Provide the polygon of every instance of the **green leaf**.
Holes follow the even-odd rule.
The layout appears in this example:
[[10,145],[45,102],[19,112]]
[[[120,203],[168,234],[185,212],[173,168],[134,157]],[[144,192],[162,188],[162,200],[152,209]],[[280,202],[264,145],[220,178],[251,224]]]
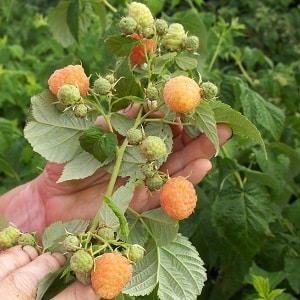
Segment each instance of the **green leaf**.
[[199,131],[204,133],[213,144],[216,150],[216,154],[218,153],[219,149],[219,142],[217,133],[217,129],[214,112],[210,107],[208,103],[209,102],[201,101],[190,120],[193,126],[195,126]]
[[126,101],[121,102],[119,101],[114,105],[115,111],[119,110],[119,109],[127,107],[129,103],[127,99],[125,98],[129,95],[138,97],[143,98],[144,94],[139,82],[137,80],[130,67],[129,62],[128,60],[124,59],[120,64],[117,69],[115,73],[116,78],[119,79],[115,87],[116,96],[121,99],[123,96]]
[[[135,186],[135,185],[133,181],[128,181],[125,185],[118,188],[113,194],[111,198],[111,200],[115,206],[117,206],[120,212],[120,213],[124,214],[130,203],[134,194]],[[107,203],[103,203],[101,209],[100,213],[99,222],[101,224],[105,224],[108,226],[114,227],[118,227],[119,225],[119,219],[115,214],[115,212],[111,209]]]
[[128,117],[122,114],[118,113],[114,113],[111,117],[111,122],[113,127],[117,132],[123,136],[126,136],[127,131],[134,126],[135,119],[128,118]]
[[218,230],[220,236],[223,236],[244,258],[248,259],[254,256],[262,244],[270,231],[268,223],[271,221],[272,217],[269,196],[267,192],[263,186],[249,182],[241,188],[234,183],[228,182],[219,193],[217,198],[212,207],[212,215],[214,223]]
[[58,244],[57,240],[62,241],[66,235],[66,232],[64,227],[62,221],[58,221],[58,222],[53,223],[46,228],[44,232],[42,237],[43,247],[49,251],[54,251],[51,249],[55,249],[55,251],[63,253],[65,250],[63,246],[64,245],[58,245]]
[[[39,282],[36,295],[36,300],[50,299],[53,297],[61,291],[66,288],[66,283],[62,282],[60,278],[64,271],[65,267],[65,266],[57,270],[57,271],[49,273],[43,277],[43,279]],[[50,287],[54,287],[55,285],[55,293],[50,295],[48,294],[51,289],[52,291],[50,292],[54,292],[52,288]]]
[[158,13],[162,11],[165,3],[165,0],[146,0],[146,4],[149,8],[154,16],[158,14]]
[[267,158],[267,155],[264,141],[259,131],[253,123],[252,123],[244,116],[239,112],[233,109],[228,105],[219,101],[211,101],[209,103],[215,115],[216,123],[224,123],[230,126],[233,131],[233,133],[247,139],[250,139],[260,144]]
[[250,169],[237,163],[238,162],[234,159],[224,158],[219,162],[219,167],[221,176],[225,181],[228,177],[228,176],[232,175],[236,172],[243,172],[246,176],[248,178],[253,182],[256,182],[261,185],[265,185],[277,190],[280,185],[279,181],[273,176],[264,172],[262,172]]
[[169,52],[159,56],[155,56],[153,59],[153,73],[157,74],[161,74],[163,69],[172,64],[174,57],[178,54],[175,52]]
[[95,173],[95,171],[110,161],[108,160],[101,163],[95,157],[89,153],[85,151],[84,151],[79,154],[73,159],[71,161],[67,162],[59,179],[57,182],[59,183],[70,180],[77,179],[82,179],[90,176]]
[[108,37],[105,41],[105,43],[109,50],[115,55],[119,57],[121,57],[129,55],[131,51],[135,46],[139,44],[139,41],[133,38],[125,36],[114,36],[112,37]]
[[245,275],[244,282],[252,285],[254,276],[259,276],[261,277],[268,278],[270,287],[270,290],[272,290],[276,288],[286,277],[286,275],[283,271],[273,272],[268,272],[261,268],[256,265],[255,262],[252,262],[252,265],[249,270],[249,272],[246,276]]
[[83,132],[94,123],[90,122],[92,121],[75,118],[72,114],[67,112],[63,114],[59,111],[53,103],[57,101],[56,97],[48,91],[44,92],[31,98],[31,111],[30,120],[26,125],[24,131],[25,138],[27,139],[33,148],[33,150],[41,155],[49,161],[59,163],[63,163],[69,161],[79,154],[82,150],[78,139]]
[[[136,166],[146,163],[146,159],[144,158],[140,152],[139,147],[126,147],[126,149],[123,156],[121,165],[117,176],[124,177],[132,176],[135,177],[139,174],[140,174],[139,168]],[[114,167],[114,163],[111,163],[106,166],[103,166],[107,171],[111,173],[112,172]]]
[[0,141],[1,139],[0,148],[0,154],[4,154],[11,145],[13,141],[16,137],[21,135],[21,133],[18,129],[16,120],[11,121],[4,118],[0,117]]
[[145,247],[147,253],[142,261],[135,266],[132,279],[122,292],[133,296],[137,296],[149,294],[158,284],[158,295],[161,300],[174,299],[196,299],[201,292],[206,278],[206,272],[201,259],[197,251],[187,238],[179,234],[176,239],[164,247],[158,247],[152,239]]
[[18,174],[10,164],[7,160],[3,159],[0,155],[0,171],[1,171],[7,175],[5,176],[8,176],[15,179],[17,181],[21,180]]
[[263,299],[267,299],[270,289],[269,282],[268,278],[264,278],[260,276],[257,276],[253,275],[253,285],[255,289],[261,298],[262,297]]
[[74,39],[78,42],[79,40],[79,0],[72,0],[67,10],[66,19],[69,29]]
[[69,231],[70,234],[71,233],[80,233],[85,232],[89,224],[89,221],[85,220],[75,219],[64,223],[60,221],[50,224],[45,230],[43,234],[42,239],[44,249],[48,251],[64,253],[65,249],[61,243],[64,239]]
[[61,2],[55,7],[50,7],[48,10],[48,20],[49,26],[54,38],[59,42],[60,42],[63,47],[68,47],[73,44],[74,44],[75,40],[71,32],[67,23],[67,13],[69,5],[69,2]]
[[161,208],[157,208],[143,213],[141,217],[144,223],[147,227],[147,229],[154,240],[159,247],[166,245],[173,241],[177,235],[178,231],[178,222],[167,215]]
[[70,233],[76,234],[80,233],[84,233],[88,227],[89,225],[89,220],[77,219],[73,219],[68,221],[67,221],[63,223],[63,225],[67,232]]
[[286,275],[288,282],[294,291],[298,294],[300,293],[300,271],[299,273],[300,267],[300,256],[285,256],[284,261],[284,270],[286,273]]
[[277,297],[283,293],[285,289],[277,289],[273,290],[269,293],[268,298],[268,300],[271,300],[278,299]]
[[297,300],[299,299],[294,297],[289,293],[283,293],[285,292],[282,293],[278,295],[277,295],[275,299],[278,300]]
[[257,93],[244,85],[240,85],[241,92],[240,99],[242,104],[243,110],[244,115],[251,121],[259,128],[261,128],[270,133],[273,138],[278,141],[283,130],[285,122],[285,115],[281,109],[268,102],[261,96]]
[[123,293],[128,294],[132,296],[141,296],[149,294],[154,289],[157,284],[159,280],[158,278],[159,274],[158,272],[160,267],[158,257],[158,249],[155,244],[153,240],[150,240],[145,246],[146,254],[142,260],[134,266],[134,272],[132,278],[129,283],[123,290]]
[[142,246],[144,246],[144,245],[148,238],[148,233],[146,229],[139,219],[139,214],[138,216],[130,211],[129,209],[126,213],[129,226],[129,232],[128,243],[134,244],[138,244]]
[[118,143],[117,138],[115,134],[110,132],[106,132],[102,126],[98,125],[94,125],[88,129],[81,135],[79,139],[81,147],[86,151],[91,154],[101,162],[103,162],[113,154],[115,150]]
[[185,55],[187,54],[181,53],[175,57],[175,61],[179,68],[186,71],[188,70],[192,70],[196,68],[198,64],[198,60],[196,58]]

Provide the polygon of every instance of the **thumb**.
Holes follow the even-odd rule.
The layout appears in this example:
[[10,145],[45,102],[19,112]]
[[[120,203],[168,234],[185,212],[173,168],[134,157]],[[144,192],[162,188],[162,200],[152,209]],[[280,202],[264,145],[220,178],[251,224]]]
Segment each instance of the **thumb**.
[[[58,253],[51,253],[49,252],[38,256],[35,249],[29,246],[22,247],[18,246],[4,252],[6,268],[3,268],[5,276],[3,276],[1,267],[0,276],[1,279],[0,284],[0,299],[18,299],[27,300],[35,298],[38,283],[42,280],[44,276],[59,269],[65,262],[64,256]],[[2,261],[2,252],[0,258]]]

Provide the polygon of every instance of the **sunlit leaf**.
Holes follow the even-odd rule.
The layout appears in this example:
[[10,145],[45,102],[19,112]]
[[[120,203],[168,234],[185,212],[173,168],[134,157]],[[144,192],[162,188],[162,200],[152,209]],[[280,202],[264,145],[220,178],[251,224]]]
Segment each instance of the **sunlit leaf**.
[[48,91],[44,92],[31,98],[31,109],[29,121],[26,125],[24,131],[25,138],[27,139],[32,146],[34,151],[46,158],[47,160],[59,163],[67,162],[83,151],[79,142],[79,138],[87,128],[88,128],[93,124],[92,121],[75,118],[71,112],[61,113],[56,107],[54,103],[57,101],[56,97]]
[[145,245],[146,255],[142,261],[135,266],[133,276],[131,281],[125,288],[123,292],[130,295],[137,296],[149,294],[158,284],[158,295],[161,300],[174,299],[196,299],[201,292],[206,278],[206,272],[202,261],[193,245],[189,242],[187,238],[179,234],[175,240],[163,247],[157,247],[152,239]]
[[223,123],[229,125],[233,131],[233,133],[247,139],[250,139],[260,144],[263,149],[266,157],[267,156],[264,141],[259,131],[255,125],[251,122],[243,115],[239,112],[233,109],[228,105],[219,101],[211,101],[209,103],[215,115],[216,123]]

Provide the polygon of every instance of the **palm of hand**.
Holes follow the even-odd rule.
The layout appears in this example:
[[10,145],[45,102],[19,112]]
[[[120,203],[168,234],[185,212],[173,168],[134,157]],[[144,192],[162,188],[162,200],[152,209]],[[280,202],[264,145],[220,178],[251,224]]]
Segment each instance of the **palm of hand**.
[[[22,194],[26,201],[17,201],[11,204],[11,214],[23,231],[37,231],[40,236],[45,228],[50,224],[58,220],[65,221],[72,219],[92,219],[102,202],[101,195],[105,193],[110,176],[105,170],[98,170],[91,176],[87,178],[79,180],[74,180],[61,183],[56,183],[62,172],[63,165],[52,163],[48,163],[42,174],[23,189]],[[188,176],[190,181],[195,184],[203,178],[211,168],[211,164],[209,160],[214,154],[215,150],[211,142],[202,134],[198,139],[190,139],[182,130],[177,128],[174,132],[174,143],[172,153],[161,169],[166,172],[171,176]],[[159,205],[159,198],[158,192],[150,192],[145,188],[137,188],[131,203],[131,207],[139,212],[148,210]],[[223,145],[230,137],[232,133],[230,129],[225,125],[218,125],[218,132],[220,145]],[[119,178],[117,182],[117,187],[123,185],[127,179]],[[26,211],[27,215],[23,213]]]

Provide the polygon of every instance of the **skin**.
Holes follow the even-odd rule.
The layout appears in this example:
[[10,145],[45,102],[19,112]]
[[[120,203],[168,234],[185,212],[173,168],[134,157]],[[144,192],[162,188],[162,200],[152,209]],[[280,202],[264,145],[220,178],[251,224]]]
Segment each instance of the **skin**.
[[[57,184],[56,182],[60,176],[64,166],[49,162],[41,174],[35,179],[10,191],[0,198],[0,212],[5,218],[19,227],[21,231],[26,232],[36,231],[40,237],[47,225],[59,220],[64,221],[77,218],[86,219],[92,219],[102,202],[100,195],[105,192],[110,175],[104,170],[98,170],[90,177],[80,180],[73,180]],[[65,264],[65,259],[63,255],[56,253],[46,253],[42,255],[38,255],[35,249],[29,246],[16,246],[6,251],[0,252],[0,299],[34,299],[38,283],[47,273],[55,271]],[[171,177],[178,176],[186,176],[194,185],[202,180],[212,167],[210,159],[215,153],[214,147],[204,134],[196,139],[190,139],[181,128],[177,126],[173,129],[174,139],[173,152],[161,169],[168,172]],[[159,206],[159,192],[150,192],[144,188],[137,188],[130,206],[137,211],[142,212]],[[70,299],[75,300],[84,298],[89,300],[98,299],[91,287],[75,282],[54,298],[54,300]],[[232,131],[226,125],[220,124],[218,128],[219,142],[221,146],[231,137]],[[118,178],[117,187],[125,183],[124,179]]]

